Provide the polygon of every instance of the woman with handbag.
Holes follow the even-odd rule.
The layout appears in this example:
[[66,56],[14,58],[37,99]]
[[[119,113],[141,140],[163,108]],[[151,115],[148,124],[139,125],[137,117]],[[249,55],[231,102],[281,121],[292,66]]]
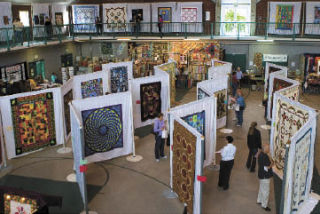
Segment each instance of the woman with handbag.
[[156,140],[155,147],[155,156],[156,162],[157,162],[161,161],[158,159],[162,158],[165,159],[168,157],[164,155],[164,149],[165,139],[162,137],[165,135],[166,129],[165,122],[163,119],[163,115],[161,112],[158,117],[155,121],[153,130],[155,134],[155,142]]

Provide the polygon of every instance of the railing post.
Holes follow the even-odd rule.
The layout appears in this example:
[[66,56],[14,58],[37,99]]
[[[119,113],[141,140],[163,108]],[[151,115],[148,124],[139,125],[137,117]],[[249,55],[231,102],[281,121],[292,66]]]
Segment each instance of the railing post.
[[70,32],[72,36],[72,40],[74,41],[75,40],[74,31],[74,26],[75,28],[74,24],[71,24],[70,22],[69,27],[70,25],[69,29],[70,27]]
[[27,35],[28,43],[28,47],[30,47],[30,35],[31,37],[30,33],[31,35],[30,27],[25,28],[27,29]]
[[10,51],[10,46],[9,37],[8,28],[4,28],[6,29],[6,36],[7,46],[7,50]]
[[[45,34],[44,41],[45,45],[47,45],[48,35],[49,37],[48,32],[48,31],[47,27],[44,26],[42,29],[44,30],[44,36]],[[41,33],[39,31],[40,27],[37,28],[39,33]]]
[[293,31],[292,40],[295,40],[295,23],[293,23]]
[[214,24],[212,21],[210,24],[210,35],[211,41],[214,37],[213,33],[214,31],[213,30]]
[[[62,43],[62,41],[61,37],[62,33],[61,26],[58,26],[58,38],[60,43]],[[57,27],[57,26],[56,25],[56,27]]]
[[241,39],[240,38],[240,25],[241,24],[237,23],[237,40]]
[[265,40],[267,40],[268,36],[268,23],[267,22],[264,24],[265,28]]
[[185,30],[185,39],[187,39],[187,23],[184,23],[185,28],[184,26]]

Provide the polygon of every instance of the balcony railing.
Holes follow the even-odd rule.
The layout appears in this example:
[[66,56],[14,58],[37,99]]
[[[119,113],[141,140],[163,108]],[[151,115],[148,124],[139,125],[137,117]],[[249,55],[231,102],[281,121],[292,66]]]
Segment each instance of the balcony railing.
[[77,24],[45,26],[40,26],[17,28],[0,28],[0,48],[5,48],[9,50],[14,47],[23,45],[28,46],[41,43],[45,44],[49,41],[56,41],[61,42],[65,40],[72,40],[78,37],[81,38],[86,37],[91,40],[94,37],[107,37],[132,36],[137,38],[142,37],[151,37],[168,36],[173,37],[175,36],[187,38],[191,36],[196,36],[213,39],[224,39],[229,38],[238,40],[245,39],[268,39],[269,37],[276,38],[288,38],[294,40],[297,38],[320,38],[320,24],[310,23],[294,23],[290,24],[284,23],[268,23],[246,22],[218,22],[190,23],[178,22],[164,23],[159,27],[158,23],[146,23],[144,22],[139,24],[131,23],[109,24],[105,23],[99,24]]

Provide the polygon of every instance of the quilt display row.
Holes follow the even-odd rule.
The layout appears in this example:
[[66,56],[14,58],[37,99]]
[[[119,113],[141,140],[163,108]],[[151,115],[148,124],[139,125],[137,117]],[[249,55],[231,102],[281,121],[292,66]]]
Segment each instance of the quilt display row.
[[171,107],[175,105],[176,95],[176,72],[177,66],[176,62],[172,62],[159,66],[159,70],[160,69],[168,73],[170,78],[170,101]]
[[271,23],[275,23],[269,25],[268,33],[273,34],[282,34],[286,35],[299,34],[300,30],[300,26],[298,25],[293,25],[298,23],[300,23],[301,13],[301,2],[269,2],[269,22]]
[[26,64],[26,62],[21,62],[23,63],[13,64],[15,65],[4,66],[0,68],[1,72],[1,79],[8,82],[19,82],[19,81],[28,79]]
[[128,87],[129,83],[127,82],[129,81],[128,76],[128,68],[125,66],[121,66],[117,67],[114,67],[110,69],[111,83],[111,93],[115,93],[128,91]]
[[172,177],[173,181],[173,191],[177,193],[180,201],[187,204],[188,213],[193,213],[193,206],[194,188],[195,172],[196,150],[196,137],[191,133],[184,127],[175,121],[174,123],[173,142],[174,140],[173,147],[173,170],[172,168],[173,173]]
[[56,144],[55,123],[53,97],[53,93],[49,92],[50,93],[46,93],[30,96],[17,98],[11,100],[11,106],[15,137],[15,141],[16,155],[20,155],[24,153],[40,149],[47,146]]
[[157,117],[161,111],[161,82],[154,82],[156,83],[142,84],[140,86],[140,90],[141,110],[141,121],[145,121],[149,119],[153,119]]
[[77,33],[95,33],[97,29],[95,23],[96,17],[99,17],[99,5],[72,5],[73,24],[75,24],[74,28],[74,32]]
[[274,112],[276,113],[274,123],[273,141],[273,153],[274,161],[276,166],[279,170],[283,170],[284,166],[285,154],[285,150],[286,144],[290,144],[290,140],[299,129],[306,123],[309,118],[309,112],[290,103],[280,99],[278,99],[276,104],[276,108]]
[[85,148],[85,157],[96,153],[106,152],[116,148],[123,148],[123,141],[122,108],[122,104],[118,105],[112,106],[107,106],[107,107],[82,111],[82,116],[84,128]]
[[269,89],[269,84],[270,74],[275,72],[277,71],[284,70],[285,68],[285,67],[274,65],[276,64],[272,64],[268,62],[266,63],[265,74],[265,79],[264,77],[265,84],[264,88],[265,94],[265,96],[267,96]]

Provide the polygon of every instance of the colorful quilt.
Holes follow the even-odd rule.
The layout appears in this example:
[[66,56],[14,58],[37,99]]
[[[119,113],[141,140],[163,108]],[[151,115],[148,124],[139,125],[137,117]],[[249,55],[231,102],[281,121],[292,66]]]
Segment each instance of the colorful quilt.
[[101,96],[103,95],[103,83],[102,78],[97,78],[99,79],[95,79],[84,82],[81,83],[81,90],[82,98],[92,97]]
[[18,82],[22,80],[26,80],[27,78],[26,62],[22,62],[14,65],[6,66],[1,67],[1,78],[2,80],[6,80],[8,82],[12,81],[13,82]]
[[295,212],[298,211],[298,207],[306,200],[307,200],[306,195],[307,182],[308,176],[308,172],[310,161],[311,133],[311,129],[309,129],[302,138],[297,141],[296,143],[295,152],[295,156],[293,168],[293,182],[292,195],[291,212]]
[[71,131],[70,113],[69,102],[71,102],[73,99],[73,91],[71,90],[66,94],[65,94],[63,99],[64,103],[65,122],[66,130],[67,134],[66,132],[67,136]]
[[143,9],[132,9],[132,20],[134,20],[134,17],[140,17],[140,20],[143,20]]
[[278,99],[277,101],[276,112],[275,125],[273,137],[273,151],[275,164],[278,169],[283,170],[284,166],[285,154],[285,148],[286,144],[290,143],[291,138],[307,121],[309,117],[308,111],[302,109],[296,106],[294,106],[287,102]]
[[293,20],[294,10],[294,6],[292,5],[277,5],[276,12],[276,29],[281,30],[292,30],[293,26]]
[[123,147],[123,127],[122,108],[122,104],[110,106],[90,110],[82,111],[82,116],[84,128],[85,148],[85,156],[89,156],[98,153],[106,152],[114,149]]
[[154,82],[156,83],[141,84],[140,87],[141,110],[141,121],[145,121],[149,119],[153,119],[157,117],[160,112],[161,114],[161,82]]
[[217,119],[220,119],[226,116],[227,110],[227,105],[226,100],[227,102],[227,89],[223,89],[223,90],[218,91],[214,93],[214,94],[217,99]]
[[108,25],[106,26],[109,28],[123,28],[125,27],[126,19],[126,8],[124,7],[118,7],[116,8],[106,8],[106,21]]
[[181,21],[184,22],[197,22],[197,8],[182,8],[181,13]]
[[279,93],[286,97],[292,100],[297,101],[299,100],[300,93],[299,89],[299,85],[295,86],[297,87],[293,87],[282,91]]
[[20,155],[24,153],[34,151],[50,145],[56,145],[55,121],[54,112],[54,108],[53,93],[49,92],[25,97],[16,98],[10,100],[11,104],[12,117],[14,130],[15,140],[16,155]]
[[164,71],[165,71],[169,74],[170,80],[170,100],[171,106],[175,105],[176,91],[176,63],[172,62],[164,65],[160,67],[159,68]]
[[64,25],[63,17],[63,13],[59,12],[56,12],[55,15],[55,24],[58,25]]
[[111,93],[123,92],[128,91],[128,74],[127,67],[125,66],[118,66],[120,67],[115,67],[110,69],[111,81]]
[[198,100],[205,99],[203,98],[210,97],[210,95],[205,92],[200,88],[198,88]]
[[191,126],[197,130],[198,132],[204,136],[205,136],[205,111],[200,112],[196,113],[183,117],[181,118]]
[[4,214],[31,214],[36,212],[37,210],[37,201],[33,199],[28,198],[15,195],[4,194],[3,196],[4,198]]
[[196,137],[191,133],[184,127],[175,121],[174,123],[173,144],[173,190],[178,196],[180,201],[187,204],[187,209],[188,213],[193,214],[193,202],[194,190],[195,168],[196,146]]
[[271,105],[269,115],[270,113],[270,118],[272,118],[272,114],[273,104],[273,97],[275,92],[288,87],[293,85],[293,83],[277,78],[274,78],[273,81],[273,87],[272,92],[270,96],[271,96]]
[[172,20],[171,7],[159,7],[158,9],[158,13],[159,17],[161,14],[163,21],[164,22],[171,22]]
[[79,33],[81,33],[96,32],[96,28],[95,21],[96,17],[99,17],[99,6],[97,5],[73,5],[73,23],[75,24],[74,28],[74,32]]

